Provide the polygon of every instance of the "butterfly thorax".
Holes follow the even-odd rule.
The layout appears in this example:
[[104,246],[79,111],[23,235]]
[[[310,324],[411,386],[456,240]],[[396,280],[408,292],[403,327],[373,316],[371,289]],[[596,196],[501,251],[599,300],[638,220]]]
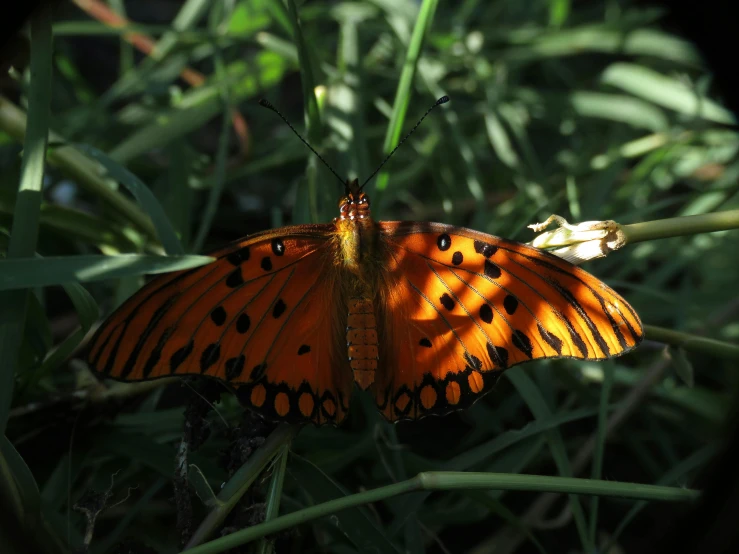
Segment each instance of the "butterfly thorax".
[[361,278],[367,275],[367,262],[375,258],[377,227],[371,216],[369,198],[365,193],[357,190],[356,180],[346,186],[350,191],[339,201],[339,217],[335,218],[334,222],[340,242],[341,258],[344,267]]

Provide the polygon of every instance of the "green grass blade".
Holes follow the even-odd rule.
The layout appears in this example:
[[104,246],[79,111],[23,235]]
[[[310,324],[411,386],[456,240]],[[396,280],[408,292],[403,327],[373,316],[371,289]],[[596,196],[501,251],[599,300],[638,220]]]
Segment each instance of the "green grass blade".
[[[689,456],[671,469],[657,482],[660,484],[671,484],[677,482],[686,475],[706,465],[710,460],[716,456],[717,450],[715,446],[711,445],[705,447]],[[616,542],[625,529],[634,518],[640,512],[647,506],[647,502],[637,502],[622,520],[614,532],[608,539],[607,543],[601,551],[608,552],[612,544]]]
[[507,431],[488,441],[466,451],[444,463],[441,468],[447,470],[461,471],[475,467],[505,449],[524,440],[536,435],[561,426],[567,423],[589,418],[597,414],[596,410],[592,408],[582,408],[582,409],[554,414],[545,419],[537,419],[521,429]]
[[[199,128],[221,111],[222,107],[220,89],[209,82],[202,86],[184,93],[182,101],[172,108],[160,114],[154,122],[142,126],[109,151],[109,156],[119,163],[126,164],[131,160],[151,150],[164,147],[173,140]],[[263,90],[279,83],[292,63],[274,52],[260,51],[247,61],[238,61],[230,63],[227,69],[234,103],[261,93]]]
[[[120,39],[119,46],[120,50],[119,63],[119,73],[125,73],[133,68],[134,64],[134,47],[125,39],[125,35],[120,35]],[[124,0],[111,0],[109,3],[112,10],[122,16],[123,18],[128,19],[127,13]],[[54,27],[55,34],[57,32],[56,25]]]
[[[423,0],[409,41],[404,64],[401,73],[393,104],[392,112],[383,144],[383,151],[386,155],[390,153],[400,140],[411,95],[411,91],[425,37],[432,26],[438,0]],[[375,188],[380,194],[375,193],[378,198],[387,187],[390,174],[386,171],[381,171],[377,178]]]
[[37,524],[40,513],[40,495],[38,486],[30,470],[23,459],[10,442],[4,435],[0,435],[0,490],[5,501],[4,505],[12,509],[17,519],[24,526],[31,528]]
[[193,534],[185,549],[198,550],[204,548],[208,551],[212,542],[199,546],[208,536],[217,529],[249,488],[271,461],[281,452],[283,447],[290,444],[297,430],[295,426],[283,424],[275,429],[263,443],[221,489],[217,497],[220,505],[210,511]]
[[22,383],[24,389],[34,386],[42,379],[48,375],[68,359],[80,344],[99,317],[99,307],[93,297],[79,284],[74,282],[62,285],[67,295],[71,300],[80,322],[80,327],[56,346],[46,357],[43,361]]
[[142,182],[136,176],[103,152],[89,145],[77,145],[79,149],[100,163],[106,170],[109,176],[123,185],[132,193],[140,205],[149,215],[157,231],[158,236],[166,252],[170,255],[184,255],[185,251],[165,214],[164,210],[148,187]]
[[221,131],[216,154],[214,175],[215,183],[211,189],[202,219],[192,247],[192,252],[201,252],[216,213],[225,185],[225,170],[230,141],[231,117],[231,95],[226,80],[225,71],[222,58],[218,52],[215,56],[216,73],[222,84],[221,96],[223,113],[222,112]]
[[337,65],[342,81],[331,86],[329,92],[330,104],[326,112],[326,121],[336,136],[340,151],[348,153],[348,160],[342,160],[344,171],[348,178],[356,177],[361,181],[370,174],[365,120],[363,90],[364,86],[364,76],[360,46],[360,29],[362,22],[362,10],[342,9],[334,9],[340,24],[340,40]]
[[[613,382],[614,368],[610,362],[604,362],[603,366],[604,378],[601,390],[599,406],[597,434],[597,440],[593,457],[591,479],[601,479],[604,456],[607,429],[608,409],[608,404]],[[590,511],[589,532],[590,544],[596,544],[597,536],[598,511],[599,505],[599,498],[595,496],[591,498]]]
[[664,131],[669,127],[668,119],[660,108],[648,102],[632,96],[620,94],[610,94],[598,92],[577,90],[570,93],[567,98],[570,107],[579,115],[583,117],[600,118],[612,121],[622,122],[637,128],[644,128],[655,132]]
[[559,27],[564,24],[567,20],[571,10],[571,0],[549,0],[549,24],[553,27]]
[[609,66],[603,73],[601,77],[601,83],[619,88],[644,99],[687,116],[706,119],[714,122],[728,124],[736,124],[736,119],[730,111],[706,97],[697,90],[689,88],[684,82],[664,75],[644,66],[622,62],[618,62]]
[[[49,124],[52,83],[52,30],[50,9],[37,10],[31,22],[31,75],[28,123],[25,139],[20,181],[8,251],[8,259],[30,258],[34,256],[39,225],[41,198]],[[0,435],[4,435],[13,394],[13,388],[27,307],[27,293],[0,293],[0,358],[3,362],[0,372]]]
[[520,534],[526,537],[541,554],[547,554],[547,552],[534,535],[528,525],[521,518],[506,507],[504,503],[484,491],[466,491],[465,495],[487,508],[491,514],[497,516],[508,525],[512,528],[517,530]]
[[[47,554],[67,554],[66,543],[53,533],[43,518],[41,498],[37,484],[28,466],[4,434],[0,436],[0,506],[3,510],[3,519],[0,525],[0,535],[5,532],[4,527],[11,525],[17,526],[14,535],[23,542],[22,550],[17,550],[18,554],[29,552],[43,552]],[[16,552],[3,535],[0,540],[4,552]]]
[[301,75],[301,84],[303,93],[305,117],[307,128],[307,138],[309,143],[317,144],[322,136],[322,123],[318,100],[316,96],[316,73],[313,67],[311,50],[305,40],[302,31],[295,0],[283,0],[287,6],[289,17],[292,27],[293,37],[297,48]]
[[520,161],[517,153],[514,148],[506,130],[497,114],[493,109],[486,107],[484,114],[485,125],[488,137],[492,147],[500,160],[507,166],[512,169],[518,169],[520,166]]
[[[265,522],[273,519],[279,515],[280,502],[282,493],[289,451],[289,444],[284,444],[281,449],[280,453],[276,456],[276,462],[270,482],[265,501],[266,506],[265,511]],[[273,551],[273,543],[266,538],[261,539],[257,549],[258,554],[271,554]]]
[[86,282],[121,278],[134,275],[156,274],[193,268],[212,262],[214,258],[207,256],[188,255],[178,256],[157,256],[128,254],[116,256],[88,255],[23,259],[0,260],[0,291],[16,290],[31,287],[43,287],[78,282]]
[[[47,159],[50,164],[59,168],[64,174],[72,179],[81,187],[98,197],[107,204],[127,218],[150,237],[156,240],[156,231],[147,215],[133,202],[124,196],[118,191],[111,188],[108,182],[100,176],[100,170],[99,165],[76,149],[66,144],[62,137],[54,133],[50,133],[50,140],[63,145],[48,150]],[[24,141],[28,128],[28,119],[26,113],[0,95],[0,128],[18,141]]]
[[[297,47],[301,77],[301,84],[303,95],[305,120],[307,127],[306,131],[307,141],[314,146],[321,141],[323,133],[323,127],[320,104],[316,92],[317,83],[316,78],[316,71],[311,60],[315,57],[304,38],[296,5],[294,0],[285,0],[292,28],[293,38]],[[315,156],[310,156],[306,169],[306,175],[308,190],[308,203],[310,211],[310,217],[313,222],[317,222],[320,218],[317,200],[318,196],[318,161]]]
[[[365,509],[357,507],[342,513],[336,514],[339,528],[354,545],[359,550],[363,550],[364,545],[369,545],[378,552],[398,552],[398,548],[377,524]],[[338,499],[349,498],[349,494],[342,486],[309,460],[293,454],[291,458],[291,472],[295,475],[298,485],[310,501],[316,506]]]
[[178,13],[173,19],[171,24],[172,32],[164,34],[155,45],[151,55],[155,59],[162,59],[168,55],[174,48],[177,44],[179,35],[184,31],[191,29],[197,25],[198,23],[212,6],[212,2],[205,0],[185,0],[180,8]]
[[[505,374],[513,384],[526,403],[536,419],[546,420],[552,417],[551,411],[544,398],[536,385],[519,366],[505,373]],[[560,473],[564,478],[572,475],[571,467],[565,444],[558,429],[553,429],[547,432],[547,437],[552,455]],[[578,497],[570,496],[570,504],[574,520],[584,549],[588,551],[592,550],[588,537],[586,519]]]
[[686,40],[653,28],[619,29],[607,24],[594,24],[544,33],[537,29],[518,30],[509,34],[508,38],[515,46],[506,50],[505,59],[521,62],[569,56],[577,56],[593,52],[599,52],[630,56],[649,56],[684,64],[690,67],[701,66],[701,60],[697,50],[693,44]]

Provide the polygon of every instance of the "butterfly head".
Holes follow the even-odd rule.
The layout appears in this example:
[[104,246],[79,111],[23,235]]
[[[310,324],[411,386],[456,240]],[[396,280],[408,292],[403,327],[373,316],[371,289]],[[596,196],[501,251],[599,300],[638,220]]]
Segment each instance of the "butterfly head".
[[361,191],[356,179],[347,183],[346,186],[347,193],[339,200],[339,220],[359,220],[371,218],[370,209],[370,203],[368,195]]

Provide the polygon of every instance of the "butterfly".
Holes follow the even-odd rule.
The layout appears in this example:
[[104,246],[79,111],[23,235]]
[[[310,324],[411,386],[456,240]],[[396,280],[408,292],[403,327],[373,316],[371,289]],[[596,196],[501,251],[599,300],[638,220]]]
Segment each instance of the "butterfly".
[[289,226],[255,234],[211,254],[217,260],[207,265],[157,277],[119,307],[98,329],[89,347],[88,365],[101,375],[119,380],[138,381],[171,376],[201,375],[219,379],[234,389],[241,403],[270,419],[298,423],[339,424],[347,415],[354,385],[371,393],[382,415],[390,422],[444,414],[467,407],[487,393],[505,369],[523,362],[545,358],[606,359],[632,350],[643,338],[642,323],[633,308],[616,292],[585,271],[540,249],[468,229],[439,223],[376,221],[371,216],[369,197],[353,179],[339,203],[339,215],[332,223]]

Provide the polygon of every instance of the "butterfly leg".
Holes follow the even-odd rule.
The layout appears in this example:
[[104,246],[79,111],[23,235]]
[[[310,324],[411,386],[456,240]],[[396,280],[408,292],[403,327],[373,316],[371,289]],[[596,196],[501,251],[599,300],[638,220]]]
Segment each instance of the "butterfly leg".
[[361,389],[365,390],[373,383],[378,364],[378,336],[373,302],[367,298],[351,298],[349,302],[349,309],[346,338],[347,338],[348,357],[353,373],[354,381],[359,385]]

